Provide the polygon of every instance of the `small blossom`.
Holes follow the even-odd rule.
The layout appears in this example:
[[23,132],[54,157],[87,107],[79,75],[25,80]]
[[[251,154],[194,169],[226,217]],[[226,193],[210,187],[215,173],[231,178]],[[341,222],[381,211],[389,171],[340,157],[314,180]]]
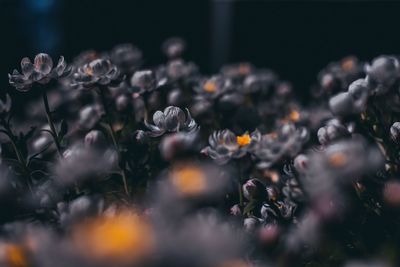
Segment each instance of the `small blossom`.
[[259,168],[264,169],[268,168],[274,164],[278,162],[285,157],[293,157],[297,155],[301,150],[303,146],[309,139],[309,134],[307,129],[302,127],[297,128],[293,124],[289,123],[284,125],[279,128],[278,132],[271,134],[264,135],[262,136],[258,146],[254,148],[254,155],[261,161],[257,164]]
[[145,125],[149,130],[148,134],[153,137],[160,136],[167,132],[180,132],[178,131],[190,132],[195,131],[198,127],[197,123],[192,118],[189,111],[186,109],[186,115],[183,110],[177,107],[173,106],[169,106],[163,111],[156,111],[153,115],[153,119],[154,125],[148,123],[145,119]]
[[144,70],[143,71],[139,71],[135,72],[131,79],[130,84],[131,82],[131,89],[134,93],[141,94],[145,93],[146,92],[150,92],[157,88],[157,84],[156,77],[152,70]]
[[173,37],[168,39],[162,44],[162,50],[166,56],[170,59],[178,58],[181,57],[184,52],[186,48],[186,44],[184,40],[181,38],[177,37]]
[[215,131],[209,138],[209,146],[203,149],[201,152],[209,156],[213,159],[219,164],[226,164],[229,160],[243,157],[249,152],[250,152],[255,145],[259,140],[261,135],[258,130],[255,131],[250,134],[245,134],[241,136],[237,136],[231,131],[226,129],[221,131]]
[[15,69],[12,74],[9,74],[9,83],[13,86],[18,90],[23,92],[28,91],[31,87],[33,83],[46,84],[51,80],[60,78],[65,76],[69,74],[71,68],[67,66],[63,56],[61,56],[58,62],[56,67],[53,68],[53,61],[48,54],[41,53],[35,56],[33,64],[28,57],[21,60],[21,67],[22,75]]
[[111,62],[118,66],[119,70],[123,73],[131,73],[137,69],[141,65],[142,61],[142,53],[138,48],[131,44],[127,43],[128,44],[122,44],[115,46],[112,50],[110,54],[110,58]]
[[119,84],[121,81],[121,77],[118,68],[112,63],[108,59],[100,58],[92,61],[78,68],[73,75],[73,80],[71,84],[72,88],[85,89],[89,89],[99,85],[104,86],[112,84]]

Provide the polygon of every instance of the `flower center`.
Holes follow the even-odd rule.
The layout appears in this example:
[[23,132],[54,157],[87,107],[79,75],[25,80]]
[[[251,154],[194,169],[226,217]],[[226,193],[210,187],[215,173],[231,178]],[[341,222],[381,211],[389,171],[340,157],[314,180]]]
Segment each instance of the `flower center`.
[[329,164],[332,166],[336,167],[340,167],[344,166],[347,162],[347,158],[345,154],[341,153],[337,152],[339,153],[335,153],[329,157]]
[[237,140],[237,144],[241,147],[249,145],[251,141],[251,138],[249,134],[244,134],[240,136],[237,136],[236,138]]
[[197,167],[187,166],[189,167],[184,167],[177,170],[174,170],[171,176],[173,186],[181,193],[185,195],[196,195],[204,191],[206,187],[206,178],[203,171]]
[[204,91],[208,92],[209,93],[213,93],[217,91],[217,87],[216,83],[211,81],[207,81],[204,85],[203,87]]

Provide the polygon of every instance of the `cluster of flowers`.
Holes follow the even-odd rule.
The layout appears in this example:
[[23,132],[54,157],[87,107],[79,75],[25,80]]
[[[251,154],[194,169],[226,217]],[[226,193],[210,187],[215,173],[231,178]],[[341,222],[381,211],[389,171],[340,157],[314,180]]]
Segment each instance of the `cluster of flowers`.
[[246,62],[224,66],[216,75],[202,75],[195,64],[184,60],[185,42],[179,38],[170,38],[162,46],[168,62],[156,67],[144,66],[141,51],[131,44],[118,45],[108,52],[85,51],[68,64],[62,56],[55,67],[49,54],[38,54],[33,61],[27,58],[21,59],[21,71],[15,70],[9,75],[9,84],[24,94],[31,90],[42,94],[42,99],[31,101],[19,116],[13,116],[16,108],[8,94],[0,101],[1,151],[0,174],[0,266],[13,267],[82,266],[86,267],[119,266],[196,266],[200,267],[285,266],[396,266],[400,261],[396,251],[400,248],[398,231],[400,210],[400,65],[395,56],[381,56],[366,64],[351,56],[330,64],[318,74],[318,82],[312,89],[309,104],[298,102],[291,84],[282,80],[271,70],[257,68]]

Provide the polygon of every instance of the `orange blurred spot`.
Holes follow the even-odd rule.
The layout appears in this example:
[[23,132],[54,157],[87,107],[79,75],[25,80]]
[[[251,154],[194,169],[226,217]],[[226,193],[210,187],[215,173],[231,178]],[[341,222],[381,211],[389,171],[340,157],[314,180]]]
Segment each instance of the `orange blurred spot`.
[[181,193],[185,195],[197,195],[203,192],[206,188],[207,184],[206,177],[203,170],[195,166],[183,166],[176,169],[172,171],[171,175],[170,175],[173,186]]
[[249,145],[251,141],[251,138],[249,134],[243,134],[242,136],[238,136],[236,137],[237,139],[237,144],[241,147]]
[[338,152],[339,153],[335,153],[329,157],[329,164],[332,166],[336,167],[340,167],[344,166],[347,162],[347,158],[345,154]]
[[216,83],[211,81],[207,81],[203,86],[204,91],[208,92],[209,93],[213,93],[217,91],[217,87]]

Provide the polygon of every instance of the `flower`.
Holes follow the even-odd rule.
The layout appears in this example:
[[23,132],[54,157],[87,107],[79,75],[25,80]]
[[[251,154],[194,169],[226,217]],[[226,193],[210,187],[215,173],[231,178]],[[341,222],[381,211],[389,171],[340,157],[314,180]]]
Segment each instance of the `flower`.
[[195,131],[187,133],[185,132],[180,132],[167,135],[162,139],[159,146],[162,157],[166,160],[171,160],[176,158],[179,156],[184,156],[190,152],[197,152],[198,142],[199,144],[199,138],[198,131]]
[[349,137],[351,135],[350,134],[346,127],[343,125],[337,120],[332,120],[328,122],[326,126],[324,126],[319,129],[317,134],[320,144],[325,145],[326,145],[338,139],[345,137]]
[[121,211],[114,215],[104,215],[76,224],[73,228],[72,236],[73,242],[78,250],[91,261],[98,262],[112,262],[112,264],[121,263],[125,264],[138,262],[151,254],[155,245],[155,234],[152,226],[146,219],[130,211]]
[[67,76],[70,72],[71,69],[64,60],[64,56],[61,56],[58,62],[56,67],[53,68],[53,61],[48,54],[41,53],[36,55],[34,59],[34,63],[31,62],[29,58],[26,57],[21,60],[21,67],[22,75],[15,69],[12,74],[9,74],[9,83],[17,89],[17,90],[25,92],[31,88],[32,84],[36,82],[40,84],[46,84],[52,79],[56,79]]
[[201,80],[199,84],[196,86],[194,86],[194,90],[197,94],[197,97],[201,96],[202,97],[208,99],[214,99],[220,96],[230,85],[230,81],[221,76],[212,76],[212,77]]
[[80,182],[88,179],[99,178],[114,170],[116,170],[118,158],[116,151],[108,149],[99,150],[93,147],[89,147],[79,143],[72,145],[72,146],[64,152],[64,157],[58,161],[54,168],[54,172],[56,176],[56,182],[62,186],[70,186],[76,182]]
[[350,56],[346,57],[339,61],[331,63],[320,72],[318,76],[319,83],[322,90],[319,94],[327,94],[329,95],[338,91],[342,91],[346,90],[350,83],[362,76],[364,72],[363,67],[363,63],[359,61],[356,57]]
[[398,80],[399,76],[399,68],[400,68],[398,60],[392,56],[381,56],[374,59],[371,64],[366,66],[367,79],[373,87],[373,91],[377,94],[383,94],[387,92],[394,84]]
[[184,40],[181,38],[177,37],[173,37],[168,39],[162,44],[162,50],[166,56],[170,59],[178,58],[181,57],[184,52],[186,48],[186,44]]
[[260,92],[263,96],[264,95],[268,94],[270,90],[277,82],[277,78],[276,74],[269,70],[260,70],[251,73],[244,79],[243,84],[243,91],[246,93],[256,93]]
[[400,142],[400,122],[394,122],[390,128],[390,137],[395,143],[399,144]]
[[78,68],[73,75],[73,80],[71,83],[71,87],[80,89],[91,88],[97,86],[106,86],[112,84],[118,84],[121,82],[121,78],[120,73],[116,65],[112,64],[110,60],[102,58],[98,58]]
[[116,46],[111,50],[110,57],[111,62],[117,66],[122,73],[131,73],[138,69],[142,62],[142,51],[132,44],[127,43],[125,44],[121,44]]
[[202,152],[213,159],[219,164],[225,164],[230,160],[240,158],[244,156],[254,148],[256,143],[260,140],[261,135],[259,131],[256,130],[250,134],[246,133],[240,136],[236,136],[231,130],[225,129],[225,130],[213,132],[209,137],[209,146],[203,149]]
[[153,137],[157,137],[162,135],[167,132],[178,132],[182,131],[189,132],[195,131],[198,127],[197,123],[192,118],[189,111],[186,108],[186,115],[183,110],[178,107],[173,106],[169,106],[162,111],[156,111],[153,115],[153,119],[154,125],[148,123],[147,120],[144,121],[145,125],[149,130],[149,135]]
[[304,144],[308,141],[309,137],[309,133],[307,129],[303,127],[297,127],[291,123],[287,123],[280,127],[277,132],[273,132],[272,134],[263,135],[260,140],[257,147],[254,148],[254,153],[256,157],[260,162],[256,165],[261,169],[266,169],[270,167],[274,164],[278,162],[285,157],[293,157],[297,155],[301,150]]
[[155,74],[150,70],[141,70],[143,71],[139,71],[135,72],[130,81],[131,85],[131,91],[138,94],[142,94],[146,92],[150,92],[157,88],[157,82]]

